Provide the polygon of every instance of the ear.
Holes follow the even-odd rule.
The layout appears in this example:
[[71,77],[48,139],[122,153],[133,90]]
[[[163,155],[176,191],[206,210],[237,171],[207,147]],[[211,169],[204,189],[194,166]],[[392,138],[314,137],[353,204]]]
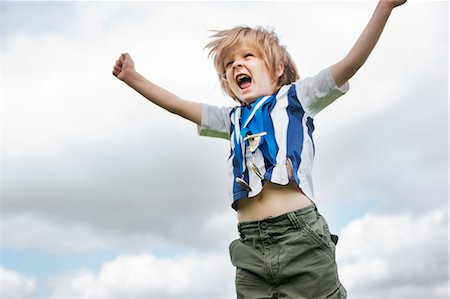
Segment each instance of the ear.
[[276,70],[276,74],[275,72],[277,80],[283,75],[285,68],[284,64],[280,62],[280,63],[277,68]]

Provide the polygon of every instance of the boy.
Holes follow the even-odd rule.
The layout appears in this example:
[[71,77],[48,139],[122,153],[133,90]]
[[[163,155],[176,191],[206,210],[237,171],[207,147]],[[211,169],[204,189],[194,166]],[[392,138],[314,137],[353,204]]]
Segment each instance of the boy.
[[260,28],[237,27],[230,30],[219,31],[213,36],[214,40],[208,44],[223,90],[240,104],[234,107],[221,108],[199,103],[185,101],[147,80],[134,70],[133,62],[128,54],[122,54],[114,67],[113,74],[154,103],[197,124],[201,135],[230,139],[231,153],[228,162],[232,207],[237,211],[239,238],[230,244],[231,261],[236,268],[236,290],[238,298],[346,298],[346,291],[339,281],[335,259],[335,246],[338,238],[330,234],[327,223],[318,212],[314,203],[311,177],[314,146],[312,137],[314,115],[345,93],[348,89],[348,81],[364,63],[378,40],[393,8],[403,4],[407,0],[380,0],[370,21],[353,47],[344,59],[320,72],[316,76],[300,80],[295,65],[284,47],[280,46],[276,34]]

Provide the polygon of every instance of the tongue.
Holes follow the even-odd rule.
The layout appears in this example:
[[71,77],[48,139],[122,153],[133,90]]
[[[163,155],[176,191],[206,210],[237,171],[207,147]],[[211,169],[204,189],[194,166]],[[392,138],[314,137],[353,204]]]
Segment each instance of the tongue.
[[240,88],[243,89],[244,89],[248,88],[251,84],[251,82],[245,81],[247,82],[242,82],[244,83],[240,84]]

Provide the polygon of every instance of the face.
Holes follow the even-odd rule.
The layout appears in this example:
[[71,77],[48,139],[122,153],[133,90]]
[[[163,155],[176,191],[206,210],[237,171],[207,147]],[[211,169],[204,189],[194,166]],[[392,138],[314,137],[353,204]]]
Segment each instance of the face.
[[276,78],[269,72],[265,63],[258,51],[244,43],[245,44],[239,44],[229,49],[226,54],[224,59],[225,77],[232,92],[243,102],[250,104],[256,101],[259,97],[273,94],[277,89],[278,78],[282,73],[278,77],[278,73]]

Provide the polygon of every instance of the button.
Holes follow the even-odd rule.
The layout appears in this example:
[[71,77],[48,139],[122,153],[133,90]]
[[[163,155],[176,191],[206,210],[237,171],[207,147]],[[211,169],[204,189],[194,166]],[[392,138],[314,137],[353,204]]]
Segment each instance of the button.
[[266,222],[262,222],[260,226],[262,229],[267,229],[268,225]]

